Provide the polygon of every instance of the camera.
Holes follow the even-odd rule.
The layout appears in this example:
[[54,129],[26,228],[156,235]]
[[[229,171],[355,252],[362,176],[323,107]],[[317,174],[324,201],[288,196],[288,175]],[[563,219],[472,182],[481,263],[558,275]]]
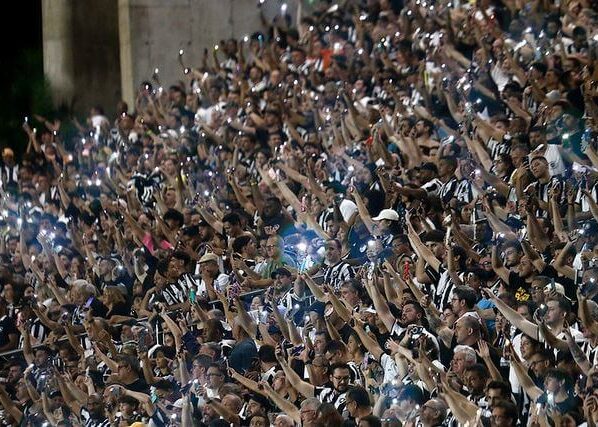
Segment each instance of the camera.
[[416,340],[420,338],[423,333],[424,328],[422,327],[424,326],[414,326],[410,331],[410,332],[412,339]]

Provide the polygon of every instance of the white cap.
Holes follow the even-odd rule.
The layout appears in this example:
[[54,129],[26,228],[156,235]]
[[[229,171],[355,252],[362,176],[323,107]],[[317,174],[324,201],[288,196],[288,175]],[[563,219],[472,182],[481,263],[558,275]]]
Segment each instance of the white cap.
[[344,221],[347,222],[352,217],[355,212],[357,212],[357,207],[355,203],[349,200],[345,199],[340,203],[339,208],[340,211]]
[[372,219],[372,220],[377,221],[384,220],[399,221],[399,218],[400,219],[398,214],[395,210],[391,209],[383,209],[379,214],[379,215],[373,218]]
[[[564,286],[559,283],[554,283],[554,291],[562,295],[565,295],[565,291]],[[552,284],[549,284],[545,286],[544,291],[545,293],[549,293],[551,290]]]

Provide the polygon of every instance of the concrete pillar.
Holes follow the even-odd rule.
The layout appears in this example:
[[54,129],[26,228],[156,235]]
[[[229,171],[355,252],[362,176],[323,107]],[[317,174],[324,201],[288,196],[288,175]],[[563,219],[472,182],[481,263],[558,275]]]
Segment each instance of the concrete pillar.
[[73,50],[72,17],[73,13],[72,0],[42,0],[43,54],[44,72],[50,83],[55,105],[69,104],[75,95]]
[[78,113],[87,113],[90,107],[97,104],[102,105],[108,113],[114,113],[117,101],[121,99],[121,91],[118,37],[118,15],[117,0],[97,0],[90,2],[83,2],[75,0],[42,0],[43,51],[45,76],[49,81],[55,105],[66,105],[73,108]]

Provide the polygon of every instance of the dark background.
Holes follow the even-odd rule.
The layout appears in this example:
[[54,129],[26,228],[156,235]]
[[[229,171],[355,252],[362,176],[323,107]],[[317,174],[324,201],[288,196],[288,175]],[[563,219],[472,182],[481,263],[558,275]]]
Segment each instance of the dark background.
[[[0,30],[2,45],[2,56],[0,70],[0,148],[11,147],[19,160],[27,145],[27,137],[21,127],[25,116],[31,116],[33,112],[51,117],[52,107],[50,92],[43,73],[42,32],[41,0],[26,0],[12,3],[10,12],[6,13],[6,19]],[[16,20],[9,24],[7,20]]]

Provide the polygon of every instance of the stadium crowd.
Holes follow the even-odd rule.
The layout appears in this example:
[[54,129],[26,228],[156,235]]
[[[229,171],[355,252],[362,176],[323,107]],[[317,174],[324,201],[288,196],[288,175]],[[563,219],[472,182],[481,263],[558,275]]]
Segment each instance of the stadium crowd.
[[182,49],[173,59],[181,65],[181,81],[162,87],[158,72],[139,85],[135,105],[118,104],[116,118],[108,118],[98,105],[83,122],[74,121],[79,134],[68,138],[60,121],[33,114],[23,124],[29,145],[18,163],[11,148],[3,148],[0,169],[0,415],[4,426],[248,426],[252,427],[539,426],[595,426],[598,419],[598,8],[593,0],[370,0],[318,1],[292,13],[284,2],[275,18],[254,34],[222,41],[193,64]]

